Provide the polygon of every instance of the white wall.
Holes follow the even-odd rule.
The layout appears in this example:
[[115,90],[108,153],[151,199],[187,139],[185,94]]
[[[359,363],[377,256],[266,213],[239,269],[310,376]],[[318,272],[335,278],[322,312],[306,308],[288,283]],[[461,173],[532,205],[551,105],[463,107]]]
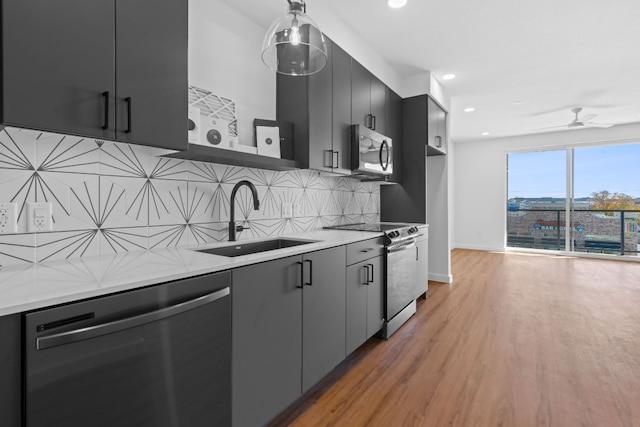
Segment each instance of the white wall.
[[595,128],[479,141],[473,142],[455,143],[453,176],[453,247],[493,250],[502,250],[505,246],[507,175],[506,170],[507,153],[520,150],[551,149],[585,144],[640,141],[640,124],[619,125],[605,130]]
[[275,120],[276,93],[276,80],[275,73],[267,68],[260,59],[261,46],[266,30],[220,0],[189,0],[189,84],[211,91],[217,95],[229,98],[236,102],[240,143],[253,146],[253,119],[257,118]]

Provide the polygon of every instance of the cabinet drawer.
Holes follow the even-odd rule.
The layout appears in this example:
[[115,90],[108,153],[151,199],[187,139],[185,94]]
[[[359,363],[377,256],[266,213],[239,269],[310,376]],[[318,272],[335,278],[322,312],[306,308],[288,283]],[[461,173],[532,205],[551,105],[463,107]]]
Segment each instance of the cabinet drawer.
[[374,239],[371,239],[347,245],[347,265],[351,265],[383,254],[383,245],[384,237],[379,237]]

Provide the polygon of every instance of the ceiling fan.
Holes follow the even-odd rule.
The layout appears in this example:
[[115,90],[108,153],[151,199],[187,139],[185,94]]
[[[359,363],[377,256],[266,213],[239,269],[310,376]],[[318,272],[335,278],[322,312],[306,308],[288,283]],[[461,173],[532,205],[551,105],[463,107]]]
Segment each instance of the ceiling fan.
[[579,113],[584,109],[581,107],[576,107],[571,109],[571,111],[575,116],[574,120],[567,124],[559,126],[546,127],[542,128],[534,129],[537,130],[558,129],[563,128],[569,129],[590,127],[607,128],[614,126],[614,124],[606,124],[589,122],[599,115],[595,114],[587,114],[580,118]]

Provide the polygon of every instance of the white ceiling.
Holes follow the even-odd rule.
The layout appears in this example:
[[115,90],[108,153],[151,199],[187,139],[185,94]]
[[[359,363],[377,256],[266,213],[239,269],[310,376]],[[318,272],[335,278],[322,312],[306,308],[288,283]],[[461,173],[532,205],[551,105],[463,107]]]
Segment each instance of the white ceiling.
[[[314,7],[329,7],[404,78],[429,71],[436,77],[451,100],[451,140],[468,141],[532,133],[534,129],[565,124],[574,119],[570,109],[579,106],[584,108],[582,114],[598,114],[593,122],[620,124],[640,121],[640,0],[440,0],[409,0],[406,7],[396,10],[388,8],[385,0],[307,0],[307,11],[312,18]],[[287,9],[286,0],[224,0],[265,28]],[[457,79],[444,81],[442,75],[455,72]],[[462,112],[467,107],[475,107],[474,113]],[[481,136],[481,132],[490,132],[490,136]]]

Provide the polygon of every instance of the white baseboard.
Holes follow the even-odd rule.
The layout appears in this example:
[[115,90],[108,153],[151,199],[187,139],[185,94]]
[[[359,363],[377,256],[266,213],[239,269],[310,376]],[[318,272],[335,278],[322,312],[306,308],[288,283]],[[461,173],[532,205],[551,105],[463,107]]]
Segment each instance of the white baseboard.
[[452,274],[443,274],[429,273],[428,278],[430,281],[434,281],[446,283],[451,283],[453,282],[453,278]]
[[480,245],[460,244],[456,244],[452,246],[452,249],[465,249],[474,250],[493,251],[504,252],[506,248],[502,247],[495,247]]

